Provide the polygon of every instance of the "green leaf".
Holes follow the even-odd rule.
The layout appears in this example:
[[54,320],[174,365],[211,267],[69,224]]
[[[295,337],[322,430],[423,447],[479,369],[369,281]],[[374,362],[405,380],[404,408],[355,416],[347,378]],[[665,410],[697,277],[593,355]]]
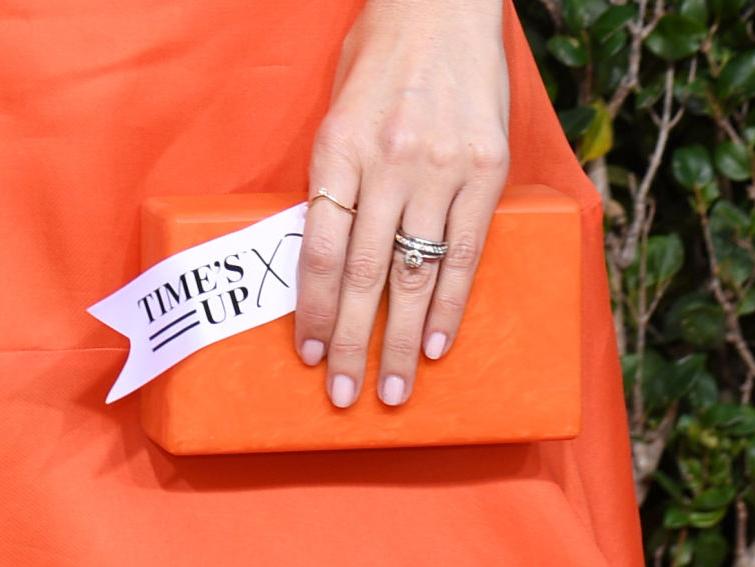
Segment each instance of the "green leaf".
[[659,21],[655,28],[645,41],[647,48],[656,55],[668,61],[675,61],[690,56],[698,50],[706,35],[706,28],[696,20],[679,14],[666,14]]
[[669,339],[679,337],[696,346],[703,348],[714,348],[722,344],[725,336],[725,316],[720,306],[706,297],[695,294],[689,294],[680,297],[672,305],[666,315],[667,334]]
[[749,0],[709,0],[709,3],[713,12],[718,19],[726,20],[737,17]]
[[691,563],[693,552],[693,544],[689,539],[681,541],[673,545],[671,549],[672,563],[673,567],[683,567]]
[[739,418],[739,407],[734,404],[725,404],[721,403],[712,407],[702,414],[701,418],[704,425],[712,427],[719,427],[724,428],[736,423]]
[[712,511],[727,507],[736,495],[736,491],[731,485],[726,486],[719,486],[710,488],[700,493],[693,499],[692,506],[695,510],[702,511]]
[[655,470],[652,474],[653,479],[679,504],[683,504],[686,500],[683,491],[684,490],[681,484],[675,479],[664,473],[660,470]]
[[749,436],[755,434],[755,408],[737,404],[717,404],[707,409],[702,417],[703,423],[718,429],[727,435],[738,437],[743,436]]
[[708,455],[708,473],[707,480],[709,484],[720,485],[729,484],[733,482],[732,475],[732,456],[725,451],[716,451]]
[[706,356],[700,352],[691,354],[679,359],[674,362],[675,371],[688,386],[686,394],[686,398],[690,405],[695,409],[703,409],[716,403],[718,399],[718,387],[715,380],[706,367]]
[[607,40],[598,47],[596,57],[601,60],[609,59],[617,54],[627,45],[628,35],[625,31],[620,30],[609,36]]
[[755,285],[748,288],[738,305],[737,314],[741,316],[748,315],[755,312]]
[[670,234],[668,235],[656,235],[652,236],[648,239],[647,260],[647,276],[646,283],[648,286],[661,284],[673,278],[682,266],[684,259],[684,248],[680,237],[676,234]]
[[721,534],[716,531],[707,530],[700,533],[694,540],[694,567],[719,567],[724,564],[728,551],[728,545],[727,541]]
[[745,448],[745,460],[748,474],[750,478],[755,479],[755,438],[752,438]]
[[629,51],[628,46],[625,46],[616,53],[610,56],[602,56],[597,58],[596,81],[598,93],[606,97],[610,96],[618,86],[628,71]]
[[608,4],[603,0],[564,0],[563,6],[564,10],[564,17],[568,26],[573,33],[578,33],[590,27],[601,15],[608,7]]
[[605,105],[601,100],[597,100],[591,105],[595,112],[592,122],[586,131],[580,143],[579,152],[580,161],[583,163],[596,159],[604,155],[611,149],[613,142],[613,126],[611,117]]
[[604,43],[616,32],[622,29],[628,21],[629,21],[636,15],[636,6],[631,4],[620,5],[612,6],[603,12],[595,21],[591,29],[592,36],[600,43]]
[[722,438],[717,432],[713,430],[703,429],[700,433],[699,441],[701,445],[707,449],[717,449],[721,447],[722,443]]
[[690,517],[689,510],[679,506],[672,505],[667,508],[664,515],[663,526],[669,529],[679,529],[688,525],[690,521]]
[[675,367],[655,351],[646,350],[644,360],[645,364],[643,368],[643,393],[647,410],[651,412],[657,408],[665,408],[682,395],[687,385],[685,381],[686,377],[677,373]]
[[622,369],[623,387],[625,397],[629,397],[631,394],[636,375],[637,359],[638,358],[636,354],[630,354],[626,355],[622,355],[620,360]]
[[689,514],[689,524],[694,527],[702,529],[712,527],[716,525],[723,519],[728,509],[724,508],[715,510],[709,511],[691,511]]
[[753,270],[753,258],[746,250],[727,240],[723,240],[719,238],[714,238],[714,246],[719,263],[719,274],[723,282],[728,285],[735,287],[742,286]]
[[679,459],[678,464],[681,475],[687,485],[694,493],[701,491],[704,481],[704,474],[700,460],[695,455],[694,457],[682,458]]
[[726,508],[724,508],[708,511],[702,511],[690,510],[680,506],[672,505],[666,509],[663,523],[666,528],[671,529],[678,529],[690,525],[697,528],[709,528],[720,522],[726,514]]
[[692,407],[699,410],[710,406],[716,403],[718,399],[718,388],[715,379],[710,373],[705,372],[697,375],[688,392],[686,398]]
[[755,267],[752,256],[745,243],[748,239],[751,226],[749,217],[745,212],[731,202],[725,199],[719,199],[714,206],[710,215],[710,227],[713,238],[714,248],[719,265],[720,275],[723,281],[736,287],[742,286],[749,277]]
[[564,111],[559,112],[558,116],[565,134],[569,140],[575,140],[585,132],[591,123],[596,113],[595,108],[588,106],[581,106]]
[[755,147],[755,126],[748,126],[744,128],[743,135],[744,139],[750,148]]
[[751,157],[747,148],[742,144],[729,141],[725,141],[717,145],[714,155],[714,158],[717,169],[725,176],[735,181],[744,181],[750,178],[752,173],[751,162]]
[[720,197],[720,194],[718,186],[715,180],[714,180],[706,184],[701,187],[701,197],[707,209],[709,208],[714,201]]
[[[710,226],[713,233],[727,238],[731,237],[742,238],[747,233],[749,225],[749,219],[746,213],[730,201],[721,198],[716,204],[711,211]],[[735,233],[730,236],[729,232]]]
[[676,377],[674,381],[677,388],[676,397],[686,396],[692,406],[696,408],[706,407],[716,402],[717,398],[717,389],[715,380],[706,367],[706,355],[702,353],[693,353],[674,361],[674,373]]
[[[649,347],[643,354],[642,361],[642,391],[647,410],[651,412],[657,408],[666,407],[674,398],[674,394],[679,389],[675,383],[676,375],[673,367],[661,354]],[[636,352],[622,357],[622,370],[626,389],[630,390],[636,376],[639,358]]]
[[702,347],[712,347],[720,346],[723,342],[725,330],[724,315],[720,306],[712,304],[706,305],[701,304],[688,307],[683,314],[682,321],[682,335],[689,343]]
[[724,98],[745,99],[755,95],[755,48],[748,51],[738,54],[729,60],[722,69],[718,77],[717,90],[719,97]]
[[737,288],[743,285],[753,271],[753,258],[747,250],[737,245],[732,238],[731,233],[729,237],[723,237],[715,235],[713,239],[715,253],[718,260],[719,274],[722,281],[728,286]]
[[716,59],[721,64],[726,62],[736,51],[746,49],[751,46],[748,33],[749,21],[742,19],[737,19],[725,27],[719,28],[718,33],[714,33],[711,37],[711,47],[716,50]]
[[713,168],[708,150],[703,145],[694,145],[679,148],[675,150],[672,159],[672,171],[675,178],[680,184],[688,189],[695,187],[701,187],[713,181],[714,177]]
[[714,112],[711,100],[714,96],[712,93],[711,80],[705,74],[697,77],[689,83],[685,80],[677,79],[674,85],[674,94],[677,101],[687,107],[690,112],[696,115],[713,116]]
[[557,35],[548,40],[547,45],[548,50],[562,63],[570,67],[580,67],[586,65],[588,58],[587,51],[583,43],[578,39],[573,37],[562,35]]
[[707,24],[708,14],[706,0],[682,0],[679,10],[680,14],[696,21],[703,26]]
[[637,109],[646,109],[652,107],[660,97],[664,89],[664,81],[662,75],[656,75],[653,79],[645,84],[638,92],[635,99],[635,105]]

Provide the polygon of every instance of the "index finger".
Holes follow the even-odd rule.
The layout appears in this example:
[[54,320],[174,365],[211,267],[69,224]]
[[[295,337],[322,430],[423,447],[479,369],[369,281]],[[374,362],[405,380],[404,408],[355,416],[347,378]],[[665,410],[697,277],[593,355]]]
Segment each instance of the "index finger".
[[317,365],[326,351],[336,320],[341,280],[353,215],[324,198],[313,199],[322,188],[345,206],[353,207],[357,197],[360,175],[359,171],[340,149],[332,148],[327,138],[321,138],[315,143],[310,168],[310,205],[307,212],[298,267],[298,279],[297,302],[295,314],[295,346],[302,360],[309,365]]

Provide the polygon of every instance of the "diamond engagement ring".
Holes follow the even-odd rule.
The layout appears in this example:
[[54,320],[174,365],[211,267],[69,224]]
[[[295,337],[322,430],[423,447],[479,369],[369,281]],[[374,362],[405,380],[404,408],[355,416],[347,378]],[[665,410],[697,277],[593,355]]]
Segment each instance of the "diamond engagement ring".
[[418,268],[423,264],[425,260],[438,260],[443,258],[446,254],[448,250],[448,243],[445,241],[434,241],[413,236],[408,234],[400,228],[395,235],[394,247],[399,250],[404,252],[404,263],[410,268]]

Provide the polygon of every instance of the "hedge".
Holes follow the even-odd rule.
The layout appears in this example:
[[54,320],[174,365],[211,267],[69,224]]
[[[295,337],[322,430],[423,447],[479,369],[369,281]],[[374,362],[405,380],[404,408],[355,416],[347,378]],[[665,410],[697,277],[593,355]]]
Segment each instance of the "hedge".
[[648,565],[755,566],[755,412],[752,401],[755,372],[755,98],[755,0],[625,0],[518,0],[516,4],[547,89],[576,153],[604,200],[606,261],[632,441],[635,481]]

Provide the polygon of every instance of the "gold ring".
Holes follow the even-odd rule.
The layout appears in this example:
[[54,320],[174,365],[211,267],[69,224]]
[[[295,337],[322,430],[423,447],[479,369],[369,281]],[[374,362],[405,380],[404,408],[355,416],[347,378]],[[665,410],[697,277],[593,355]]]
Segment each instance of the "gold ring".
[[328,200],[340,208],[348,212],[353,215],[357,212],[356,208],[350,207],[340,202],[337,198],[332,195],[323,187],[318,189],[318,194],[310,200],[310,206],[317,198],[324,198]]

